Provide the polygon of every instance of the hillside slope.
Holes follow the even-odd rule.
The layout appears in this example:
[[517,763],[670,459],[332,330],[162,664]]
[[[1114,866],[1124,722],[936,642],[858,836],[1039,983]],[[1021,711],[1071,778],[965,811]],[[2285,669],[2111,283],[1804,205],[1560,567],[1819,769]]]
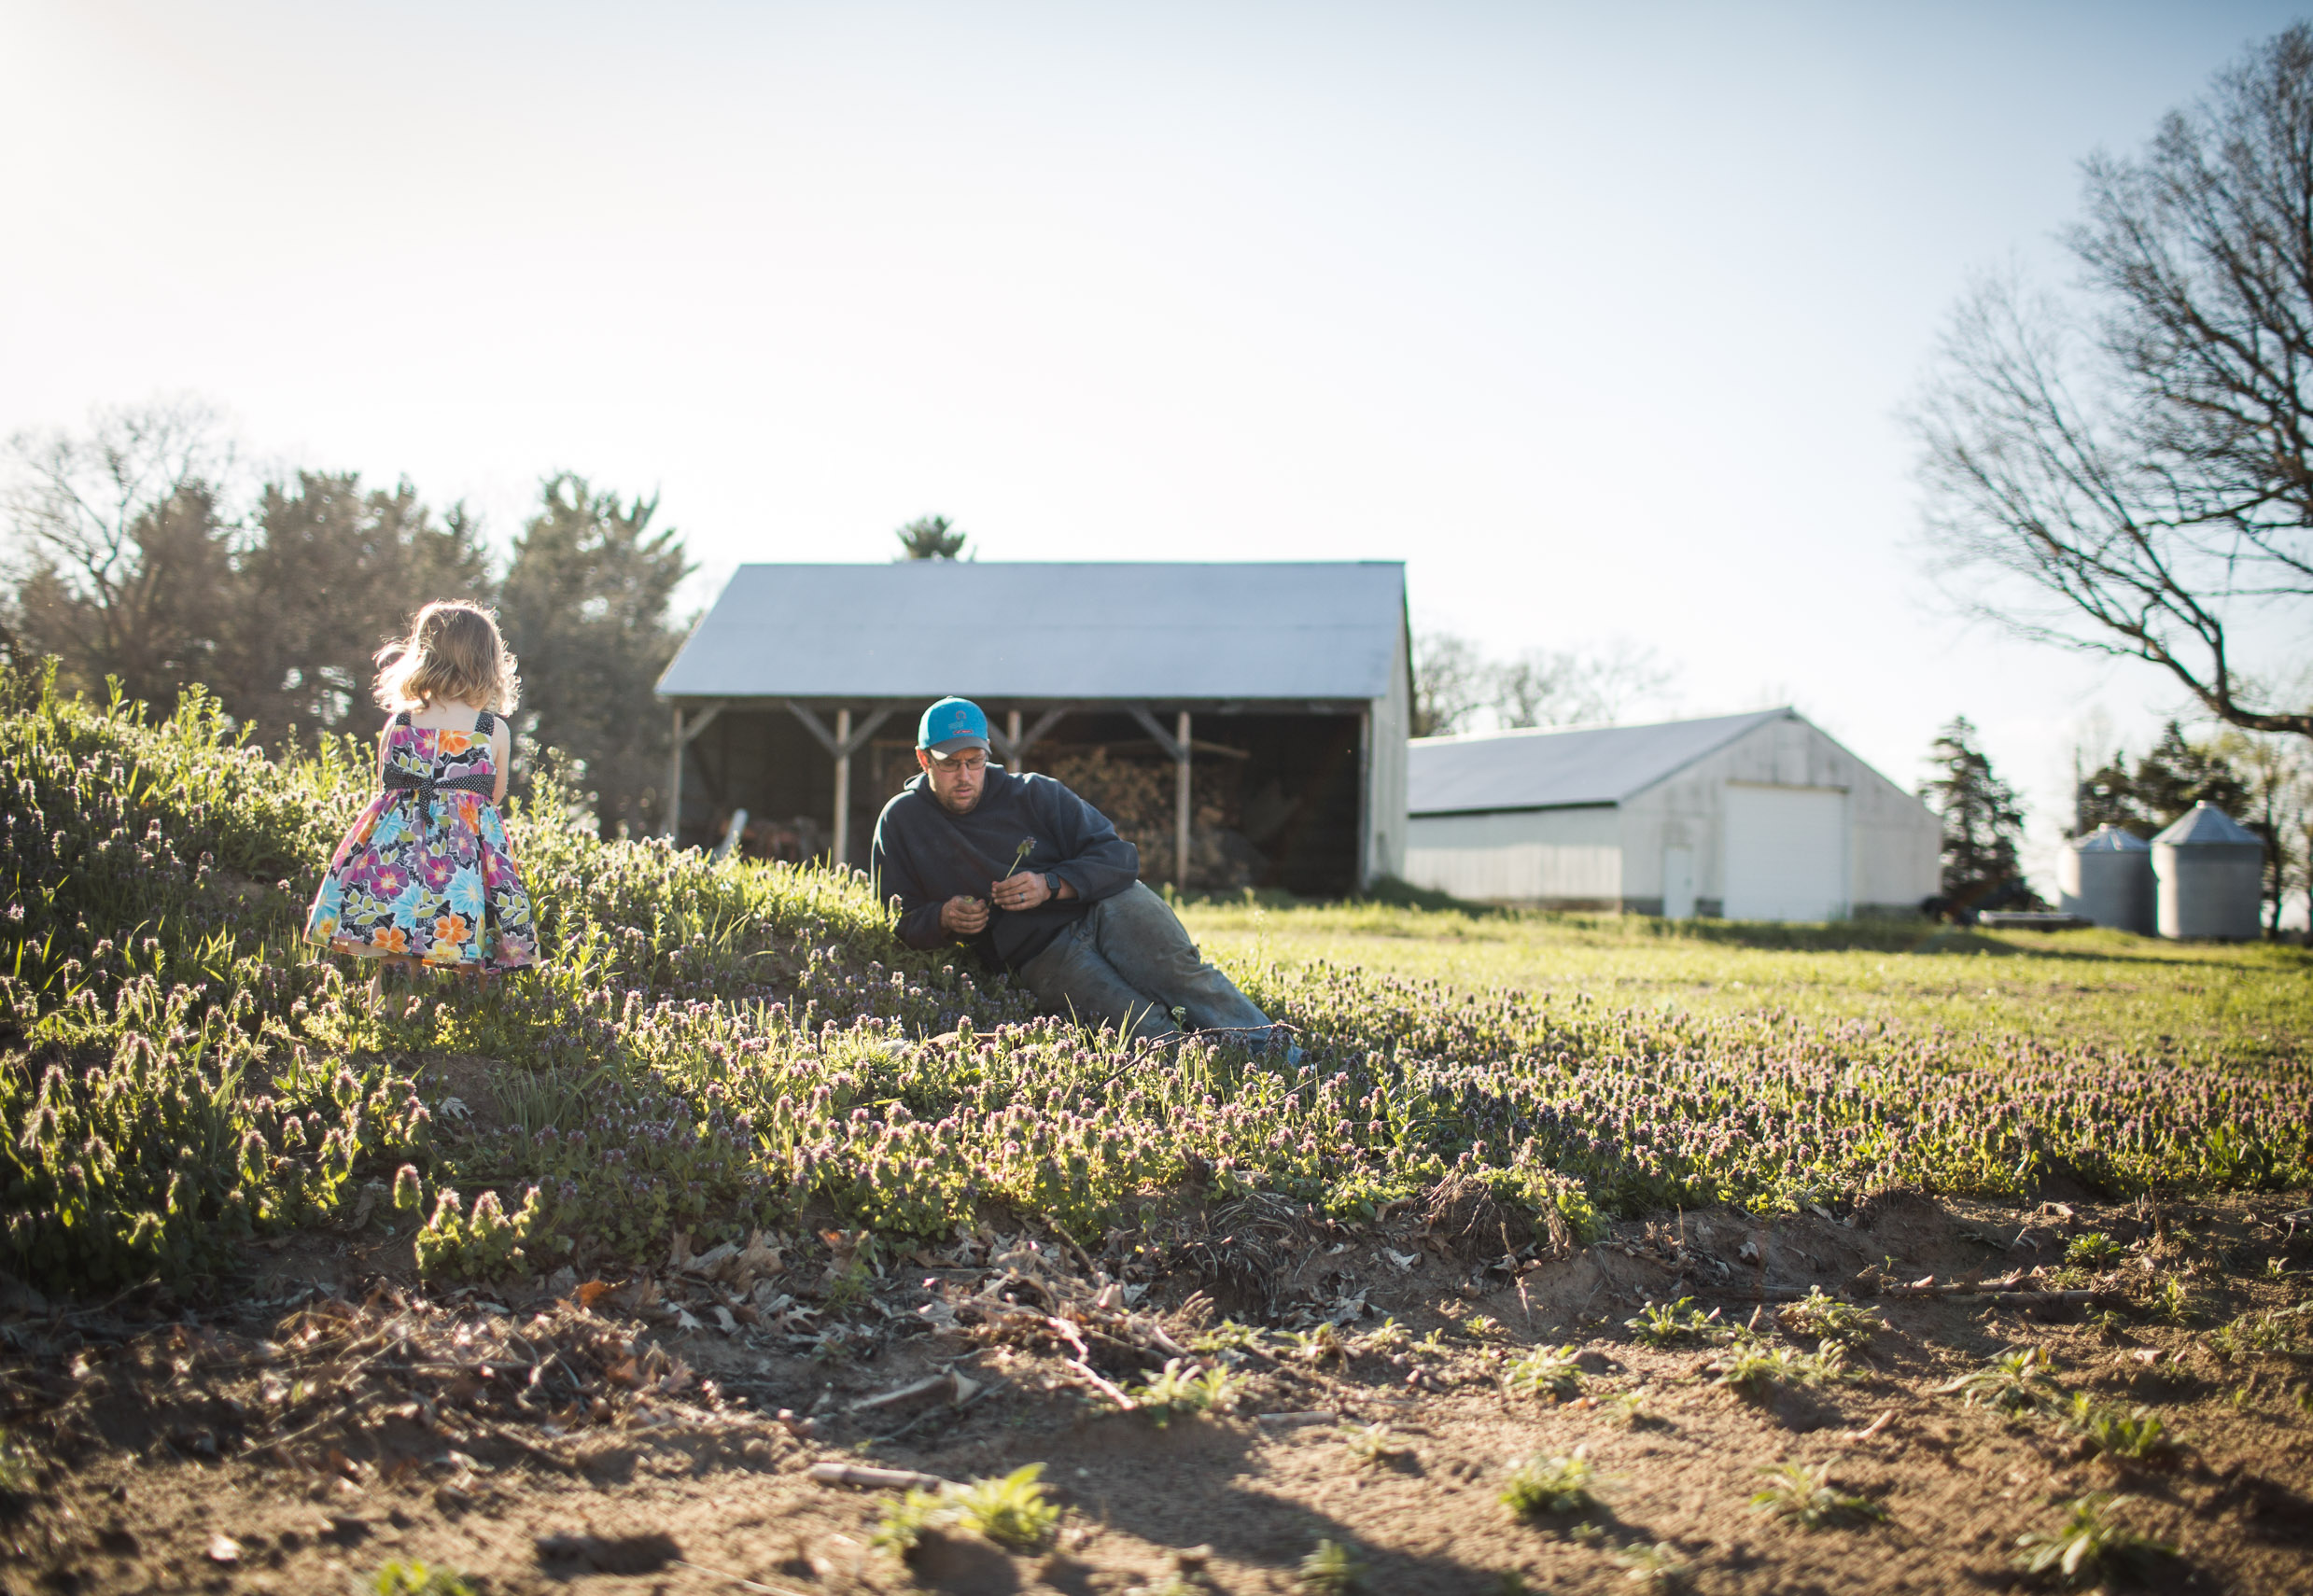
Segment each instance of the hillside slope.
[[2053,1182],[2104,1196],[2306,1184],[2313,1091],[2303,1070],[2253,1077],[2013,1037],[1959,1057],[1948,1038],[1866,1021],[1811,1026],[1770,1008],[1708,1018],[1605,1010],[1579,992],[1541,1001],[1328,967],[1238,966],[1234,973],[1307,1043],[1299,1066],[1195,1043],[1162,1050],[1035,1016],[1009,984],[899,946],[864,880],[846,873],[679,855],[656,841],[602,843],[553,811],[515,813],[509,831],[540,907],[545,966],[493,986],[433,985],[371,1008],[365,987],[296,936],[318,869],[371,781],[366,749],[334,743],[312,757],[268,758],[196,695],[166,721],[17,685],[0,713],[0,877],[9,945],[0,965],[0,1169],[7,1217],[0,1267],[50,1290],[200,1281],[231,1266],[248,1238],[322,1225],[348,1231],[418,1225],[417,1262],[428,1274],[536,1273],[648,1257],[680,1229],[698,1244],[808,1220],[931,1238],[981,1215],[1044,1223],[1087,1242],[1182,1195],[1272,1194],[1337,1216],[1369,1215],[1451,1183],[1482,1189],[1518,1234],[1581,1235],[1599,1215],[1724,1203],[1784,1212],[1902,1184],[1967,1196],[2020,1197]]

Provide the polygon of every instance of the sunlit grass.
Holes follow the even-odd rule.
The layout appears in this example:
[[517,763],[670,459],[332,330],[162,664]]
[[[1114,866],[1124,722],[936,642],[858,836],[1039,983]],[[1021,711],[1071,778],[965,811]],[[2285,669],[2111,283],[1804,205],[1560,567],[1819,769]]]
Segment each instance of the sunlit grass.
[[[196,697],[165,721],[0,681],[0,886],[11,944],[0,967],[0,1267],[47,1286],[105,1288],[233,1268],[246,1239],[314,1225],[413,1224],[421,1270],[465,1278],[663,1256],[678,1231],[703,1244],[827,1219],[875,1236],[941,1236],[995,1211],[1096,1239],[1197,1181],[1216,1197],[1265,1192],[1353,1221],[1440,1189],[1474,1187],[1572,1243],[1595,1239],[1603,1218],[1727,1202],[1771,1213],[1900,1184],[1970,1195],[2020,1197],[2052,1170],[2106,1192],[2293,1187],[2313,1177],[2313,1102],[2303,1070],[2219,1071],[2012,1029],[1803,1015],[1786,990],[1711,1012],[1569,985],[1459,988],[1432,975],[1392,974],[1387,950],[1519,952],[1534,959],[1900,959],[1901,927],[1745,932],[1787,947],[1725,947],[1711,928],[1535,921],[1363,907],[1244,920],[1243,985],[1300,1038],[1298,1057],[1199,1040],[1159,1050],[1035,1015],[1024,991],[973,973],[960,950],[905,950],[869,885],[847,871],[712,860],[653,841],[602,842],[550,801],[509,815],[509,833],[540,907],[541,967],[490,985],[424,982],[372,1002],[363,979],[299,940],[301,915],[334,840],[375,777],[353,748],[271,760]],[[1326,938],[1325,959],[1275,959],[1277,919]],[[1302,1353],[1325,1362],[1344,1351],[1338,1332],[1311,1332]],[[1989,953],[1958,961],[1990,971],[2031,962]],[[2242,971],[2281,955],[2232,951]],[[2172,1279],[2177,1316],[2200,1311]]]
[[1868,1018],[1951,1030],[1961,1040],[2015,1035],[2106,1046],[2181,1062],[2306,1068],[2313,1049],[2313,953],[2291,945],[2174,944],[2103,930],[2048,932],[1968,930],[1922,922],[1868,921],[1829,926],[1753,926],[1630,917],[1438,911],[1374,903],[1282,906],[1191,901],[1183,916],[1201,945],[1227,959],[1273,959],[1288,966],[1353,965],[1469,989],[1517,988],[1541,998],[1587,993],[1603,1002],[1717,1016],[1777,1007],[1814,1020]]

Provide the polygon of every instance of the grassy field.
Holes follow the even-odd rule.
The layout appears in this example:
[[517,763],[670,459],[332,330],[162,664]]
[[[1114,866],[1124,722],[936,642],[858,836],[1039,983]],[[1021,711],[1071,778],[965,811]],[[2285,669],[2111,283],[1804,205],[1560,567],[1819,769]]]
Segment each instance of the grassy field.
[[1184,916],[1203,945],[1227,959],[1364,968],[1468,989],[1513,988],[1545,1001],[1581,992],[1610,1005],[1726,1016],[1774,1008],[1815,1021],[1862,1019],[1942,1029],[1961,1045],[2022,1035],[2203,1065],[2301,1070],[2313,1056],[2313,951],[2284,945],[2175,945],[2103,930],[2052,932],[1972,931],[1921,922],[1793,927],[1577,916],[1434,910],[1371,903],[1283,908],[1194,901]]
[[1266,1193],[1351,1219],[1468,1182],[1579,1234],[1599,1217],[1721,1203],[1782,1212],[1900,1184],[1972,1197],[2027,1197],[2051,1180],[2100,1194],[2292,1188],[2313,1181],[2313,1078],[2303,1066],[2307,968],[2301,953],[1963,938],[1874,927],[1744,931],[1360,908],[1195,911],[1192,919],[1256,1000],[1300,1032],[1302,1060],[1199,1042],[1157,1048],[1034,1015],[1025,995],[946,951],[904,950],[862,878],[820,868],[715,862],[654,842],[603,843],[551,798],[509,821],[540,908],[544,967],[486,989],[429,983],[380,1002],[297,934],[327,853],[374,779],[358,747],[272,760],[196,699],[164,721],[14,684],[0,709],[0,1269],[65,1289],[208,1277],[244,1256],[245,1239],[317,1226],[415,1229],[422,1270],[468,1279],[663,1253],[673,1232],[739,1239],[754,1226],[834,1223],[924,1238],[993,1212],[1093,1238],[1179,1201]]
[[[2205,1589],[2306,1589],[2306,1389],[2313,1093],[2305,954],[1872,926],[1764,929],[1351,906],[1191,905],[1191,926],[1306,1052],[1135,1043],[1038,1015],[1008,982],[895,944],[888,911],[851,873],[739,862],[591,835],[548,783],[508,828],[539,902],[545,965],[490,988],[425,982],[382,999],[297,935],[327,853],[374,779],[359,747],[273,760],[196,700],[162,721],[0,679],[0,1589],[529,1590],[692,1586],[872,1594],[922,1589],[1436,1592],[1661,1589],[1897,1591],[2012,1589],[2019,1548],[2079,1531],[2099,1575],[2159,1539]],[[1049,1475],[1078,1505],[1051,1546],[942,1531],[913,1552],[876,1549],[879,1529],[946,1507],[827,1485]],[[1774,1481],[1857,1516],[1835,1535],[1768,1522]],[[1536,1480],[1579,1477],[1602,1488],[1559,1512]]]

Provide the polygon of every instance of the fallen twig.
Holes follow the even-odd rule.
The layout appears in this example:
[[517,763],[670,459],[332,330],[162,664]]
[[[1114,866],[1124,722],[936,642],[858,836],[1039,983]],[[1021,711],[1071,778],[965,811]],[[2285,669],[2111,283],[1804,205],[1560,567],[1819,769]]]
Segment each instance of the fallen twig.
[[1187,1350],[1171,1336],[1159,1323],[1151,1319],[1130,1321],[1133,1329],[1144,1331],[1156,1345],[1170,1355],[1185,1357],[1188,1355]]
[[804,1592],[786,1587],[759,1582],[727,1571],[714,1568],[683,1559],[670,1560],[669,1566],[683,1568],[726,1581],[747,1590],[765,1593],[769,1596],[805,1596]]
[[819,1483],[858,1486],[875,1489],[913,1489],[938,1490],[955,1483],[938,1477],[919,1472],[829,1462],[811,1464],[806,1474]]
[[1084,1379],[1126,1411],[1136,1411],[1137,1404],[1121,1388],[1091,1369],[1087,1364],[1080,1360],[1065,1360],[1065,1366]]
[[874,1444],[886,1444],[903,1437],[935,1419],[956,1417],[995,1393],[1008,1387],[1012,1383],[1008,1377],[983,1386],[962,1401],[950,1407],[937,1406],[931,1407],[896,1429],[873,1438]]
[[1076,1348],[1079,1358],[1088,1358],[1089,1351],[1082,1337],[1079,1328],[1073,1322],[1056,1315],[1045,1315],[1046,1327]]
[[2110,1289],[2087,1289],[2058,1291],[2040,1290],[1996,1282],[1940,1286],[1887,1288],[1882,1295],[1896,1297],[1948,1299],[1970,1297],[1997,1298],[2003,1304],[2024,1307],[2037,1307],[2088,1304],[2106,1299],[2120,1300],[2125,1294]]
[[575,1474],[580,1472],[580,1465],[550,1449],[523,1438],[507,1426],[484,1421],[476,1421],[474,1426],[475,1433],[502,1442],[563,1473]]
[[1869,1426],[1861,1429],[1842,1432],[1837,1438],[1843,1443],[1852,1443],[1871,1438],[1885,1431],[1894,1419],[1895,1409],[1891,1407],[1882,1412]]
[[955,1385],[952,1374],[945,1370],[905,1385],[859,1399],[849,1405],[849,1411],[857,1413],[890,1406],[926,1396],[944,1390],[954,1391]]

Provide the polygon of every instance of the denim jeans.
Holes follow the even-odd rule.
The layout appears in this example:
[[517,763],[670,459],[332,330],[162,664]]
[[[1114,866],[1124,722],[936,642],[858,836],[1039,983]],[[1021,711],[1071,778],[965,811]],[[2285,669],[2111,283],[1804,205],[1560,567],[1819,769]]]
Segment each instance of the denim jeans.
[[1217,969],[1202,958],[1169,903],[1144,885],[1136,881],[1122,892],[1102,901],[1016,972],[1045,1007],[1088,1025],[1112,1024],[1126,1034],[1155,1038],[1179,1032],[1171,1011],[1183,1009],[1187,1029],[1269,1029],[1270,1020]]

